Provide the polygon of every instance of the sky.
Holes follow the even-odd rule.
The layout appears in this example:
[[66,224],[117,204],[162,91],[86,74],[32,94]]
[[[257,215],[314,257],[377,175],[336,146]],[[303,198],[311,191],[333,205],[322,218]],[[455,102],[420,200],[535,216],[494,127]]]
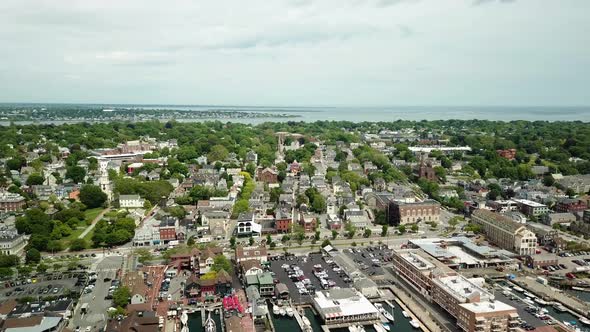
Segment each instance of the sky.
[[590,105],[590,0],[217,0],[213,1],[193,0],[0,0],[0,102],[111,103],[290,106],[499,105]]

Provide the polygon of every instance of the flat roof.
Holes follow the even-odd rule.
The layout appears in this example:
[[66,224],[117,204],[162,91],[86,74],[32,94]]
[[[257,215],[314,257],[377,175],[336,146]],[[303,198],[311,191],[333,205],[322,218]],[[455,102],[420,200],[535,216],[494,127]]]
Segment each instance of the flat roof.
[[514,199],[515,202],[526,205],[534,207],[547,207],[546,205],[533,201],[525,199]]
[[468,303],[464,303],[460,304],[460,306],[472,312],[477,314],[482,313],[489,313],[507,311],[512,310],[516,311],[515,308],[505,303],[498,301],[484,301],[482,302]]
[[492,294],[488,292],[482,287],[478,285],[473,281],[461,275],[457,275],[453,276],[449,276],[441,277],[432,280],[437,284],[446,290],[450,295],[463,302],[472,297],[479,295],[480,297],[480,301],[487,301],[493,298]]
[[338,289],[324,290],[316,293],[312,300],[317,304],[318,309],[321,310],[326,317],[336,317],[373,314],[378,314],[378,311],[369,300],[360,293],[353,289],[349,288]]

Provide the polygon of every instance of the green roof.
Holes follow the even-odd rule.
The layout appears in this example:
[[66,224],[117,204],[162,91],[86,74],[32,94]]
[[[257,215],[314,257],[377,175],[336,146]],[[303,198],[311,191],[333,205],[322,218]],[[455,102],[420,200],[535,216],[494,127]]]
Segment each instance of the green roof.
[[266,273],[259,274],[257,275],[259,284],[263,285],[274,284],[273,279],[273,278],[270,272],[264,272]]
[[258,284],[258,280],[257,275],[250,275],[246,276],[246,284],[249,285],[256,285]]

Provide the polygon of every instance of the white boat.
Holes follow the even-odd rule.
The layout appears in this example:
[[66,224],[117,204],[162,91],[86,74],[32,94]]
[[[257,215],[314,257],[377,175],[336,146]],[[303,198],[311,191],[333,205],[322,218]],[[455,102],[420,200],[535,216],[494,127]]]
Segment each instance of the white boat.
[[187,326],[186,325],[182,327],[180,331],[181,332],[189,332],[189,330]]
[[279,313],[281,316],[285,316],[286,314],[286,310],[284,308],[280,308]]
[[548,304],[547,302],[539,298],[535,298],[534,301],[540,305],[544,305],[543,306]]
[[304,325],[307,326],[311,326],[311,324],[309,320],[306,316],[302,316],[302,320]]
[[382,323],[382,327],[387,331],[390,331],[391,327],[390,328],[389,324],[385,323]]
[[582,324],[586,325],[590,325],[590,321],[589,319],[585,317],[581,317],[579,320]]
[[393,314],[388,312],[383,306],[381,303],[375,303],[374,305],[376,309],[378,309],[381,314],[388,320],[392,322],[394,322],[394,318]]
[[186,326],[188,321],[188,315],[186,310],[184,310],[181,315],[181,319],[180,317],[181,323],[184,325],[182,326]]
[[521,288],[517,286],[516,285],[513,289],[514,291],[521,292],[521,293],[524,292],[524,289]]
[[277,304],[273,304],[273,314],[275,315],[279,315],[280,309],[280,308]]
[[287,316],[292,317],[294,316],[294,312],[292,308],[292,306],[291,308],[290,306],[286,308],[286,312]]
[[363,326],[359,325],[352,325],[348,328],[350,332],[365,332],[365,330]]
[[557,311],[559,312],[563,312],[567,311],[567,308],[560,303],[556,302],[557,303],[553,304],[553,308]]
[[205,332],[216,332],[217,330],[215,322],[211,317],[211,314],[210,311],[207,319],[204,324]]
[[416,320],[412,320],[409,322],[412,327],[417,329],[420,328],[420,323]]
[[563,321],[563,324],[567,327],[572,327],[572,324],[571,323],[567,321]]
[[372,325],[374,326],[373,327],[376,331],[377,332],[385,332],[385,330],[381,325],[381,324],[376,323]]
[[410,314],[408,312],[404,311],[402,311],[402,315],[406,318],[409,318],[410,316]]

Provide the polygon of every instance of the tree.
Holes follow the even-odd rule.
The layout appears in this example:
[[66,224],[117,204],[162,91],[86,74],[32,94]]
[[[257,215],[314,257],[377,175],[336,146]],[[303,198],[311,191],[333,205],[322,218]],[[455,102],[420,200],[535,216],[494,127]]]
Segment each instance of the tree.
[[331,243],[329,239],[326,239],[322,242],[321,247],[323,248],[329,245],[331,245]]
[[70,242],[70,250],[73,251],[80,251],[86,249],[88,246],[87,241],[83,239],[79,238],[77,239],[75,239]]
[[266,239],[266,244],[270,246],[273,243],[272,238],[270,234],[267,234]]
[[27,264],[32,263],[39,263],[41,259],[41,256],[40,251],[34,248],[30,248],[26,253],[26,260]]
[[223,270],[229,273],[231,273],[233,269],[232,266],[231,262],[227,257],[222,254],[218,254],[220,255],[215,256],[213,265],[211,266],[211,270],[217,272],[221,270]]
[[382,227],[381,236],[383,237],[387,236],[388,232],[388,225],[383,225]]
[[106,194],[99,187],[95,185],[84,185],[80,190],[80,201],[84,204],[89,208],[94,208],[101,207],[104,205],[108,198]]
[[367,238],[371,236],[372,232],[371,229],[367,228],[365,228],[363,235],[363,237]]
[[221,161],[227,158],[229,153],[226,147],[218,144],[213,146],[207,156],[207,157],[210,162]]
[[406,226],[404,225],[399,225],[398,228],[398,230],[400,234],[404,234],[406,231]]
[[453,228],[455,228],[459,223],[463,221],[463,218],[458,216],[455,216],[449,220],[449,225]]
[[230,239],[230,246],[231,248],[235,248],[236,244],[236,237],[234,236],[233,235]]
[[135,250],[135,255],[138,256],[138,261],[143,264],[153,259],[153,256],[149,249],[144,248],[140,248],[140,249]]
[[250,235],[248,242],[249,240],[249,244],[251,247],[254,243],[255,242],[253,237],[251,236]]
[[131,298],[131,293],[128,287],[124,286],[122,286],[118,288],[113,292],[113,302],[116,306],[120,307],[125,308],[129,302],[130,296]]
[[420,227],[416,224],[412,224],[411,227],[411,231],[415,233],[416,232],[418,232],[419,228]]
[[38,273],[45,273],[49,268],[49,266],[43,263],[41,263],[37,265],[36,269]]
[[44,178],[41,174],[37,173],[33,173],[27,178],[26,183],[28,186],[37,185],[42,185],[44,182]]
[[83,182],[83,181],[86,176],[86,171],[83,167],[79,166],[72,166],[67,168],[66,175],[65,177],[71,179],[74,183],[79,183]]
[[332,238],[332,240],[335,240],[337,238],[338,234],[339,233],[335,230],[332,230],[331,234]]

